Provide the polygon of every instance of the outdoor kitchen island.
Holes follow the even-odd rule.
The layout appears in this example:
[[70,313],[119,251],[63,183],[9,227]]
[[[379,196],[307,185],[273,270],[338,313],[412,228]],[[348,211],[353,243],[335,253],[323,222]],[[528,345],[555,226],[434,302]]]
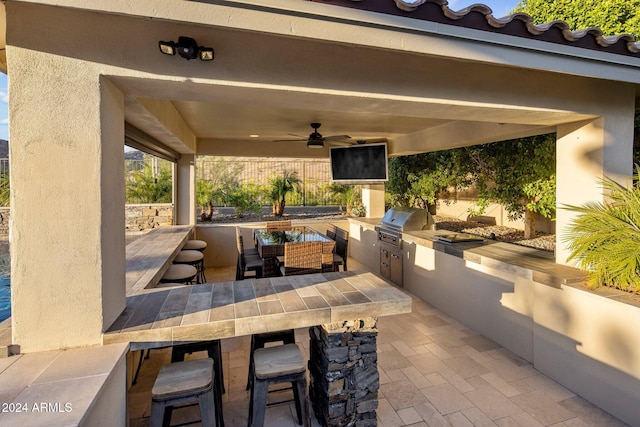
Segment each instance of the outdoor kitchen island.
[[[459,234],[444,230],[416,230],[401,233],[402,278],[403,288],[430,305],[531,363],[540,372],[593,403],[632,425],[640,425],[640,413],[636,410],[640,395],[640,367],[636,362],[640,356],[640,336],[632,325],[640,321],[640,296],[607,287],[591,289],[585,286],[586,273],[579,269],[556,263],[553,253],[519,245],[484,239],[468,241],[454,237]],[[380,267],[378,230],[379,218],[350,218],[350,256],[375,273]],[[446,239],[438,236],[448,234]]]
[[411,297],[390,283],[368,271],[347,271],[205,284],[168,288],[144,289],[137,294],[128,296],[126,309],[104,335],[103,344],[128,342],[132,351],[177,345],[189,342],[221,339],[302,327],[310,327],[310,392],[316,416],[325,420],[325,425],[343,425],[349,421],[375,421],[379,380],[377,368],[377,317],[411,312]]

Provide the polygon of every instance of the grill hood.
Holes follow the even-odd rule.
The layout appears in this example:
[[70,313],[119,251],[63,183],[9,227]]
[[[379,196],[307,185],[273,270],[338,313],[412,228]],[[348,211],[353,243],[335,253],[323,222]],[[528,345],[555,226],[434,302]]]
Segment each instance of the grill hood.
[[383,217],[378,226],[400,232],[413,231],[428,229],[434,224],[433,218],[428,210],[408,207],[396,207],[388,210]]

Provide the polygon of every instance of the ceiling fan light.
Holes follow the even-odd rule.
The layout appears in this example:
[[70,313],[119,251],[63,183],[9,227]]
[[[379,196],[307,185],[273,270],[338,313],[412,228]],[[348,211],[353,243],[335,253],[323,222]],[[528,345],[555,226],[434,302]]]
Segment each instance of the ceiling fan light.
[[313,139],[309,139],[307,143],[307,147],[310,148],[323,148],[324,146],[324,144],[322,140]]

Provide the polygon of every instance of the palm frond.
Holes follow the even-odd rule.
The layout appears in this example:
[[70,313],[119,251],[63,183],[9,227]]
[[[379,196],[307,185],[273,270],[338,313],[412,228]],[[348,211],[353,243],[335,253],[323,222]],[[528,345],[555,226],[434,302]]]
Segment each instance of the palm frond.
[[594,287],[603,285],[640,293],[640,184],[627,188],[608,178],[602,179],[603,189],[611,201],[605,202],[588,202],[581,206],[567,205],[562,208],[579,214],[570,222],[568,230],[561,236],[570,251],[569,260],[579,261],[581,267],[589,272],[589,284]]

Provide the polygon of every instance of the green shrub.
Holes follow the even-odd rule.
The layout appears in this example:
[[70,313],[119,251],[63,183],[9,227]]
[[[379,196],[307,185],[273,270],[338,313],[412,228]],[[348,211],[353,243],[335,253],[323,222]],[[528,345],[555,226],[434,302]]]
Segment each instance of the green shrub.
[[167,168],[160,168],[160,171],[154,173],[150,165],[145,165],[144,169],[132,173],[126,184],[126,193],[127,203],[172,203],[172,171]]
[[568,231],[563,235],[563,240],[568,243],[571,254],[568,260],[576,260],[580,262],[581,267],[589,272],[589,286],[596,287],[604,285],[634,292],[640,292],[640,185],[637,181],[629,189],[608,178],[602,180],[603,188],[610,201],[604,202],[590,202],[580,206],[564,206],[563,208],[580,214],[570,223]]
[[230,193],[228,197],[228,201],[235,209],[236,216],[241,217],[247,212],[261,213],[261,208],[260,197],[261,189],[258,185],[251,183],[243,183],[243,184]]

